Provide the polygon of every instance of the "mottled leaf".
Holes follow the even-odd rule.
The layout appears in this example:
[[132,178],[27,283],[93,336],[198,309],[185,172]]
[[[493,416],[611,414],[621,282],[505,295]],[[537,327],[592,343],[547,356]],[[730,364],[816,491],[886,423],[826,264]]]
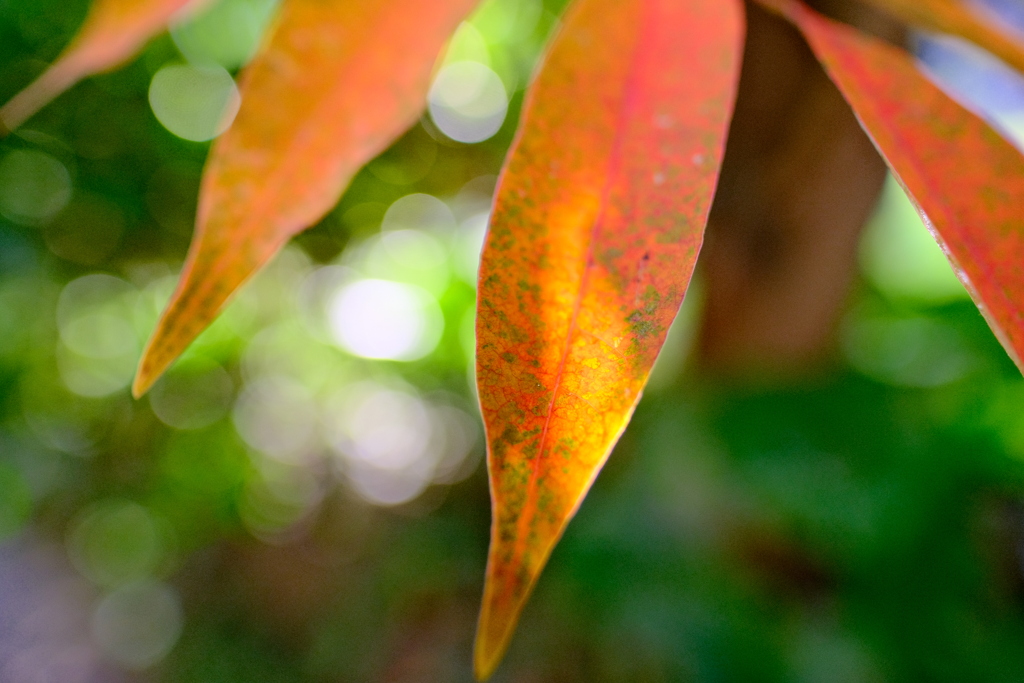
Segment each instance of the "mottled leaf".
[[152,36],[162,31],[176,14],[185,9],[193,9],[208,0],[95,0],[79,32],[61,56],[36,80],[0,109],[0,132],[15,129],[55,97],[85,77],[117,66],[136,54]]
[[335,204],[356,171],[414,123],[423,110],[433,68],[441,48],[478,0],[448,0],[426,3],[419,0],[348,0],[341,2],[318,0],[286,0],[270,41],[243,74],[240,86],[243,102],[233,126],[215,143],[201,185],[196,231],[179,285],[144,353],[132,391],[139,396],[216,316],[236,289],[278,252],[290,237],[316,222]]
[[762,3],[777,8],[801,29],[816,54],[851,106],[893,172],[913,201],[1005,349],[1021,369],[1024,356],[1024,156],[982,120],[954,101],[921,74],[908,54],[847,26],[826,19],[798,3],[785,0],[766,0]]
[[1024,72],[1024,42],[1022,36],[1001,26],[994,17],[981,11],[974,3],[961,0],[867,0],[872,4],[905,22],[935,31],[951,34],[976,43],[1018,70]]
[[732,0],[578,0],[568,12],[530,91],[519,135],[502,176],[480,271],[477,334],[478,384],[487,433],[493,520],[486,584],[476,643],[475,666],[478,677],[488,677],[502,657],[522,608],[548,556],[628,422],[690,280],[715,187],[737,85],[743,33],[741,4]]

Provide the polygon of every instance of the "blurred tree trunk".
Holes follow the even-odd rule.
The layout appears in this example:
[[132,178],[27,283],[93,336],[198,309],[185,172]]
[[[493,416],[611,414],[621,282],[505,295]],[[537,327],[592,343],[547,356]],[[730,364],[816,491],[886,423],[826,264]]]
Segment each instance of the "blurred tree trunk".
[[[698,364],[706,371],[724,374],[750,373],[776,375],[811,367],[827,357],[833,345],[836,325],[855,273],[857,246],[862,227],[874,208],[886,174],[885,166],[837,89],[831,83],[796,30],[785,21],[748,2],[749,27],[737,106],[726,152],[722,176],[699,263],[707,294],[698,345]],[[903,42],[902,28],[873,11],[845,0],[812,3],[821,10],[893,42]]]

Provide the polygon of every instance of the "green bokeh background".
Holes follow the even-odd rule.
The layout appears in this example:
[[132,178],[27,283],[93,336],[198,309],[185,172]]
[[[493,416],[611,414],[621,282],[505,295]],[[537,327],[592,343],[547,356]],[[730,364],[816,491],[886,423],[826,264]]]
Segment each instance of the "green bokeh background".
[[[472,639],[486,556],[489,510],[480,428],[459,474],[398,506],[374,505],[349,484],[321,441],[304,460],[270,457],[238,432],[243,396],[268,376],[290,387],[269,410],[286,428],[309,405],[329,419],[332,397],[357,383],[376,382],[478,420],[469,380],[473,279],[459,276],[459,259],[472,244],[463,228],[480,212],[511,139],[524,83],[563,3],[491,0],[454,45],[449,60],[485,59],[510,88],[512,112],[496,136],[472,146],[447,140],[427,118],[357,177],[336,209],[302,236],[242,295],[148,399],[132,401],[126,383],[187,250],[199,178],[208,145],[178,139],[155,119],[147,98],[152,76],[169,63],[218,63],[232,72],[244,63],[272,2],[225,0],[211,12],[157,39],[132,64],[75,86],[0,145],[0,291],[0,614],[0,678],[19,683],[11,665],[27,642],[11,622],[85,614],[80,638],[98,659],[78,668],[83,681],[163,681],[174,683],[469,681]],[[633,423],[552,558],[496,681],[775,681],[779,682],[1024,681],[1024,384],[898,191],[890,184],[864,241],[862,272],[842,324],[840,346],[828,370],[786,385],[720,384],[687,371],[688,343],[700,311],[699,291],[689,300]],[[309,278],[334,268],[363,268],[388,206],[415,192],[445,201],[455,220],[439,238],[448,249],[437,297],[445,318],[444,334],[432,355],[408,363],[355,358],[318,332]],[[86,13],[84,0],[0,0],[0,100],[13,95],[58,54]],[[181,621],[158,656],[109,644],[95,614],[140,586],[180,607]],[[2,567],[35,567],[44,548],[51,568],[87,596],[42,613],[48,584],[20,585]],[[425,276],[413,266],[393,279],[412,283]]]

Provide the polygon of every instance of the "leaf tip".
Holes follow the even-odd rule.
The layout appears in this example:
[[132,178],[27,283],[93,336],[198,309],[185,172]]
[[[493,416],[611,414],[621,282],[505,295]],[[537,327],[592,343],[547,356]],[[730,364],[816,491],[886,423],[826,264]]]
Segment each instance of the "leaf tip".
[[154,379],[147,374],[146,375],[141,368],[137,372],[132,384],[131,391],[133,398],[137,400],[142,398],[152,386]]
[[16,95],[15,98],[0,106],[0,139],[5,138],[21,125],[25,116],[16,110],[19,103],[20,95]]
[[511,633],[509,628],[504,629],[507,633],[497,638],[493,638],[494,630],[492,620],[488,618],[489,611],[485,608],[481,613],[474,649],[474,674],[477,681],[486,681],[492,676],[503,657],[508,645]]
[[526,584],[515,585],[508,581],[509,576],[508,567],[496,567],[492,548],[492,556],[485,583],[484,596],[479,618],[474,650],[474,673],[477,681],[485,681],[491,677],[501,662],[509,646],[522,610],[531,592],[536,575],[534,572]]
[[147,346],[141,358],[132,384],[131,391],[133,398],[138,399],[145,395],[166,369],[168,362],[156,357],[152,350],[155,334]]

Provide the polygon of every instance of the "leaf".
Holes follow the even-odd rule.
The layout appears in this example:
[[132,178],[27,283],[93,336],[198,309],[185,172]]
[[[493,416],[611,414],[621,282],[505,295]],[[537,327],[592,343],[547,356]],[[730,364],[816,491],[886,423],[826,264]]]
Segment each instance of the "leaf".
[[1019,71],[1024,72],[1024,44],[1021,36],[1008,31],[972,4],[957,0],[868,0],[869,3],[910,24],[915,24],[934,31],[955,35],[981,46]]
[[17,128],[54,98],[87,76],[113,68],[135,55],[151,37],[162,31],[174,16],[185,9],[192,10],[208,0],[95,0],[79,32],[59,58],[37,79],[0,109],[0,134]]
[[488,678],[504,653],[522,608],[546,560],[627,423],[690,281],[715,187],[737,87],[743,28],[740,2],[696,0],[578,0],[569,11],[529,94],[519,135],[502,176],[481,264],[477,330],[478,383],[487,433],[493,516],[487,575],[475,651],[477,677]]
[[196,230],[180,282],[144,353],[132,391],[137,396],[143,394],[178,355],[215,318],[232,294],[293,236],[321,218],[335,204],[355,172],[415,122],[423,110],[433,68],[441,48],[477,0],[447,0],[427,3],[420,0],[347,0],[343,2],[316,0],[286,0],[271,40],[244,73],[240,86],[243,104],[233,126],[215,142],[201,185]]
[[919,72],[909,54],[819,15],[799,3],[786,0],[761,0],[783,12],[803,32],[818,58],[851,106],[888,165],[911,198],[998,338],[1020,369],[1024,355],[1024,160],[1019,151],[995,132],[990,126],[947,96]]

